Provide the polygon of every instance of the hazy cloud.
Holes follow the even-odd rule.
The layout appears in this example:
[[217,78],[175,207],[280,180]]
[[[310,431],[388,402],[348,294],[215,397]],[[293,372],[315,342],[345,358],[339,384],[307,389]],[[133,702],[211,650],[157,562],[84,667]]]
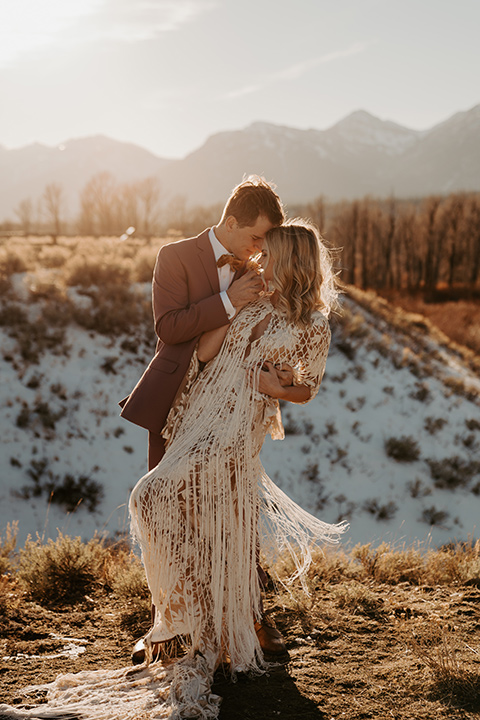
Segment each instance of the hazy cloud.
[[240,97],[251,94],[257,91],[262,89],[264,87],[265,83],[263,84],[254,84],[246,86],[237,90],[231,91],[224,96],[231,99]]
[[130,42],[155,38],[162,33],[174,31],[217,7],[219,0],[42,0],[12,0],[8,3],[3,0],[0,4],[0,67],[9,65],[20,57],[51,46],[66,46],[103,39]]
[[194,20],[199,16],[215,8],[218,4],[213,0],[104,0],[98,11],[91,16],[89,23],[92,33],[97,39],[104,38],[130,42],[155,38],[162,33],[178,30],[183,25]]
[[300,77],[315,67],[332,62],[336,60],[358,54],[364,51],[367,47],[367,43],[355,43],[355,44],[343,50],[336,51],[299,63],[297,63],[282,70],[265,76],[261,82],[253,84],[228,92],[225,97],[231,99],[235,99],[258,91],[263,89],[274,82],[296,79]]

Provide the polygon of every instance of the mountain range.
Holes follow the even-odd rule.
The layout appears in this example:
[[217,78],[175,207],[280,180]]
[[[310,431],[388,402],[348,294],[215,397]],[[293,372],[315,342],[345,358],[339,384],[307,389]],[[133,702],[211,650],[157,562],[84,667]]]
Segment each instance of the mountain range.
[[55,147],[36,143],[17,149],[0,148],[0,219],[15,219],[15,209],[22,200],[29,196],[35,203],[48,183],[57,182],[63,186],[67,203],[66,214],[72,218],[77,212],[79,191],[95,173],[109,171],[118,182],[129,182],[156,175],[161,182],[164,203],[181,194],[189,205],[209,205],[223,201],[245,174],[258,173],[274,181],[282,198],[288,203],[308,202],[321,195],[332,201],[362,197],[368,194],[383,198],[393,193],[398,197],[415,197],[459,191],[480,191],[480,104],[467,111],[460,112],[428,130],[416,131],[376,117],[363,110],[356,111],[326,130],[300,129],[263,122],[256,122],[243,129],[214,134],[199,148],[181,159],[162,159],[142,147],[100,136],[69,140]]

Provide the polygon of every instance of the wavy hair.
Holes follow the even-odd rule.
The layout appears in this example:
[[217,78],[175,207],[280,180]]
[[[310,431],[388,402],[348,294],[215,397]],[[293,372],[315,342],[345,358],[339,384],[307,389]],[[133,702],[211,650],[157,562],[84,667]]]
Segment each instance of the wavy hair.
[[317,227],[309,221],[301,218],[295,218],[288,221],[282,226],[271,229],[265,236],[266,246],[274,261],[273,268],[273,285],[279,296],[278,307],[283,310],[291,322],[304,326],[310,324],[312,313],[318,309],[327,317],[336,305],[338,293],[336,276],[333,270],[331,255],[325,245]]

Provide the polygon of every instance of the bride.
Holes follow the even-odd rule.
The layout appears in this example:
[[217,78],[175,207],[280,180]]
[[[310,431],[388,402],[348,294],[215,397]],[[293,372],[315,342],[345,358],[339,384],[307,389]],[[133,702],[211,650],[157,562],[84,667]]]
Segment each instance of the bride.
[[[178,717],[216,717],[218,700],[210,691],[215,669],[222,660],[228,660],[232,671],[259,671],[264,664],[253,621],[261,616],[260,586],[256,567],[259,550],[271,560],[288,551],[300,578],[308,566],[312,545],[337,539],[346,526],[326,524],[303,511],[266,476],[258,456],[267,432],[275,439],[284,438],[278,398],[307,402],[317,394],[323,374],[331,335],[327,318],[336,294],[330,259],[314,226],[299,219],[269,231],[260,263],[268,293],[240,311],[230,325],[205,333],[199,340],[183,388],[170,413],[164,431],[168,448],[161,462],[138,482],[130,497],[131,528],[142,549],[142,557],[156,612],[153,627],[145,639],[147,651],[155,644],[180,634],[192,637],[187,656],[176,662],[169,699]],[[293,369],[293,386],[283,387],[274,368],[286,365]]]

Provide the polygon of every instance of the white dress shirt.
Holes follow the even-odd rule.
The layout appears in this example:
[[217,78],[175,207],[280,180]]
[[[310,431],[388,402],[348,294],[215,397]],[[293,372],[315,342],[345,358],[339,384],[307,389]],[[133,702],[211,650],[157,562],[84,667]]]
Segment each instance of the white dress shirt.
[[[232,304],[226,292],[232,281],[234,274],[234,270],[227,264],[220,268],[217,267],[220,289],[220,296],[224,305],[228,318],[231,319],[236,315],[236,309]],[[224,254],[230,254],[220,242],[216,236],[212,227],[209,231],[209,238],[215,257],[215,263]]]

